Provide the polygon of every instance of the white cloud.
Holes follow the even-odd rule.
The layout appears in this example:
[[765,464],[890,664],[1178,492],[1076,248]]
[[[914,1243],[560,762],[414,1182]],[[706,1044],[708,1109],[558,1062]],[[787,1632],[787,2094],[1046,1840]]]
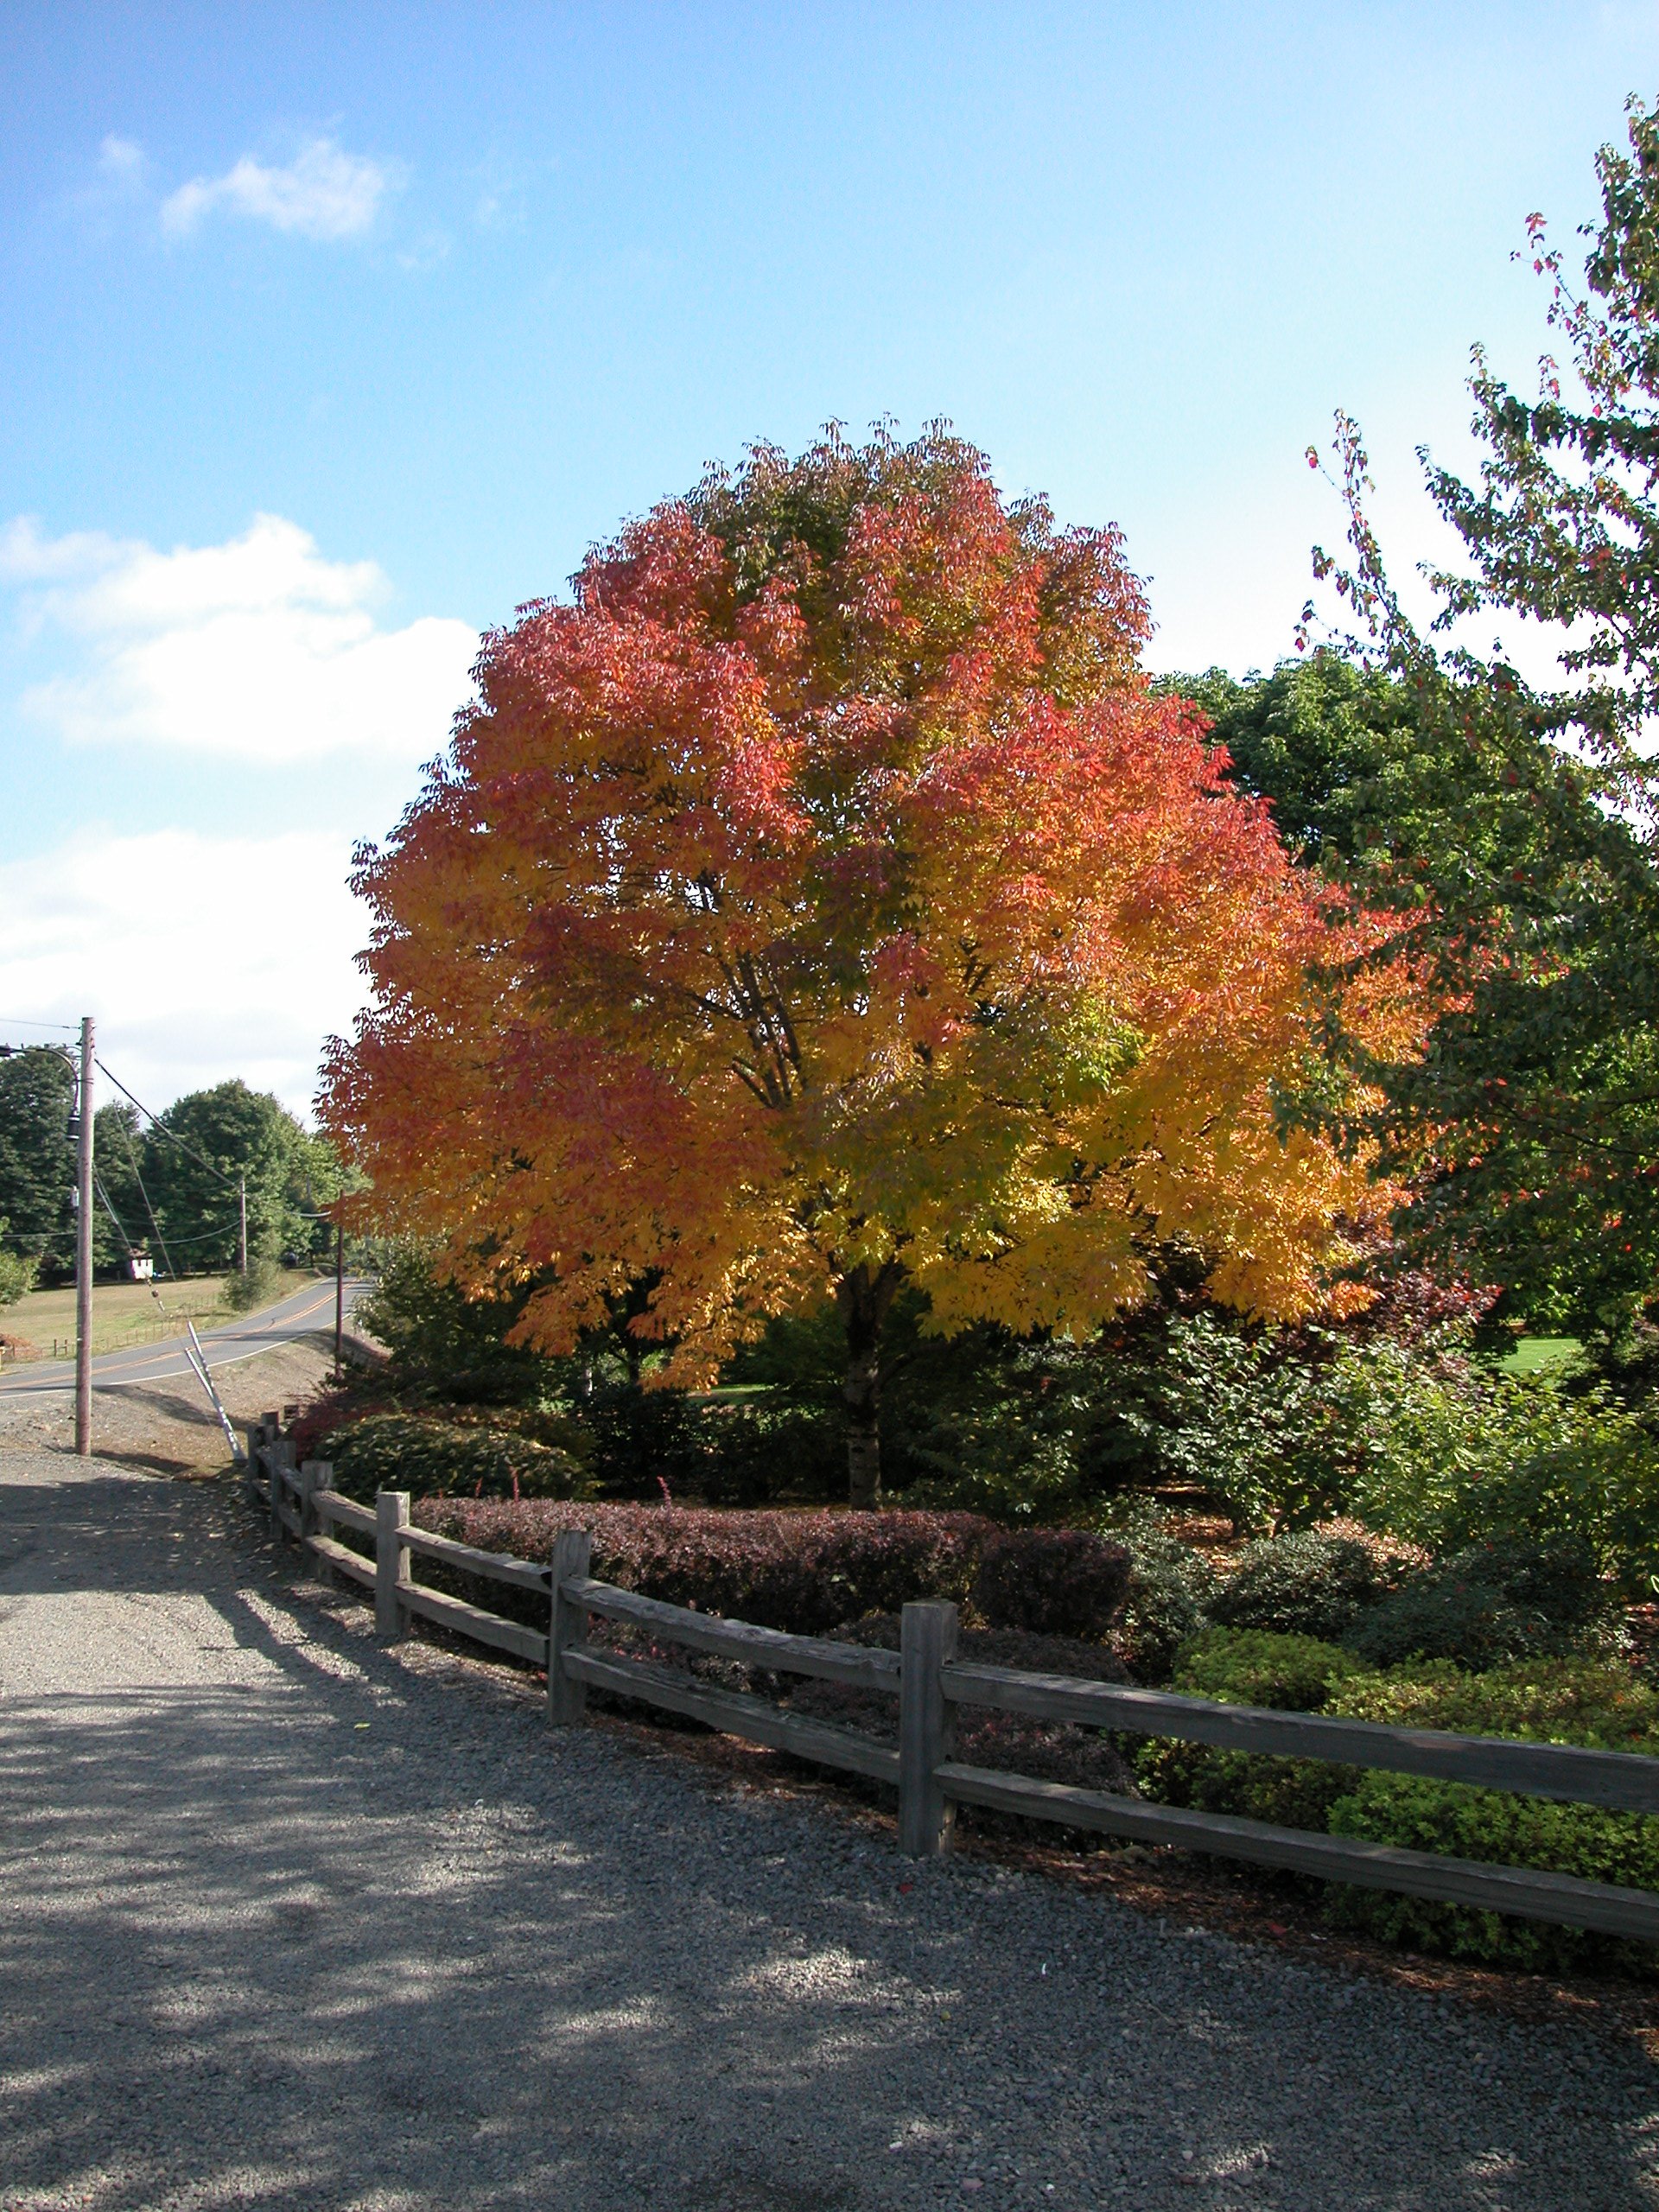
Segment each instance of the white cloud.
[[108,186],[122,191],[137,191],[143,187],[149,166],[142,147],[137,143],[111,134],[101,142],[99,163],[99,174]]
[[240,1075],[255,1088],[275,1090],[296,1113],[309,1114],[322,1039],[347,1032],[364,991],[352,957],[368,936],[367,918],[346,887],[350,839],[330,832],[303,831],[260,839],[168,830],[143,836],[82,835],[51,852],[0,866],[0,1038],[37,1042],[39,1032],[9,1027],[16,1021],[73,1023],[89,1012],[98,1024],[98,1054],[146,1104],[157,1111],[178,1094]]
[[477,634],[458,620],[425,616],[398,630],[381,629],[371,609],[390,589],[376,563],[328,562],[307,532],[281,517],[259,515],[244,535],[222,544],[167,551],[90,532],[48,540],[26,519],[0,531],[0,579],[23,588],[26,626],[67,637],[78,664],[68,672],[33,685],[23,696],[24,709],[68,741],[156,744],[253,761],[285,762],[346,751],[416,764],[442,748],[454,710],[467,697]]
[[327,137],[308,142],[287,167],[268,166],[245,155],[223,176],[195,178],[177,189],[162,203],[162,230],[179,238],[194,233],[206,217],[219,210],[265,223],[279,232],[327,243],[360,237],[371,228],[384,198],[403,181],[399,167],[348,153]]

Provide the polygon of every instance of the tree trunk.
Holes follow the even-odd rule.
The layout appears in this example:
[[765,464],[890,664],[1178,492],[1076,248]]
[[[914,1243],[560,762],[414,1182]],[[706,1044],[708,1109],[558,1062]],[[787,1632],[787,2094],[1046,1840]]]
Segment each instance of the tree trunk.
[[842,1279],[837,1294],[846,1329],[847,1360],[843,1391],[848,1422],[849,1498],[854,1509],[874,1509],[880,1502],[880,1351],[882,1325],[900,1278],[900,1269],[890,1261],[874,1274],[863,1263]]

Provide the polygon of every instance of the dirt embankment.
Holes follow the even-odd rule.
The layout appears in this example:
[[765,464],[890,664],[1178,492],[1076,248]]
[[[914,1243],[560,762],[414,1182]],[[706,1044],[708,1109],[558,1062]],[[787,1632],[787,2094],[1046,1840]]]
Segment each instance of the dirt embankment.
[[[93,1447],[100,1457],[126,1466],[186,1477],[216,1474],[230,1463],[223,1433],[199,1382],[188,1372],[153,1384],[96,1389],[93,1395]],[[304,1402],[317,1389],[332,1367],[332,1335],[323,1332],[249,1360],[214,1370],[213,1379],[232,1421],[239,1426],[270,1409]],[[0,1451],[70,1449],[73,1447],[73,1396],[67,1391],[46,1396],[0,1396]]]

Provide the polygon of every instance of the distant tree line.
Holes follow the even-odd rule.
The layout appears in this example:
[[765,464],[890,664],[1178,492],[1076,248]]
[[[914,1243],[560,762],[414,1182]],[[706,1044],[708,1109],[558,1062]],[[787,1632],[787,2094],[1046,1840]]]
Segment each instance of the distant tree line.
[[[245,1184],[248,1258],[256,1269],[285,1261],[302,1264],[327,1255],[334,1230],[322,1211],[342,1188],[339,1160],[329,1141],[308,1132],[276,1097],[234,1079],[179,1098],[151,1124],[124,1099],[107,1103],[96,1111],[94,1258],[99,1273],[124,1271],[130,1249],[149,1254],[158,1277],[225,1272],[238,1265],[240,1232],[239,1185]],[[0,1251],[35,1265],[42,1281],[72,1275],[74,1263],[73,1077],[63,1055],[44,1047],[22,1050],[0,1065]]]

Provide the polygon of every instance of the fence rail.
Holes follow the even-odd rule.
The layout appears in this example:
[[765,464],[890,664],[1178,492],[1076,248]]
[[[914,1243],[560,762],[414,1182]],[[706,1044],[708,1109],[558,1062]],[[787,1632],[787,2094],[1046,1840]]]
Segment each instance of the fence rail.
[[[248,1481],[276,1524],[329,1568],[373,1591],[378,1632],[395,1637],[418,1617],[546,1669],[549,1719],[566,1726],[582,1719],[590,1687],[694,1718],[718,1731],[897,1787],[900,1847],[918,1857],[948,1849],[957,1805],[967,1804],[1465,1905],[1659,1942],[1659,1894],[1530,1868],[1490,1865],[1145,1801],[963,1764],[953,1758],[957,1712],[966,1706],[1281,1757],[1310,1758],[1646,1814],[1659,1812],[1659,1761],[1646,1756],[1418,1729],[1234,1706],[1167,1693],[958,1662],[957,1607],[928,1600],[903,1607],[900,1652],[864,1649],[696,1612],[594,1580],[588,1536],[572,1531],[557,1537],[548,1566],[481,1550],[410,1526],[408,1494],[381,1491],[373,1512],[333,1491],[328,1462],[298,1465],[272,1414],[248,1431]],[[798,1675],[893,1695],[899,1703],[897,1749],[858,1730],[794,1713],[753,1693],[715,1688],[652,1662],[588,1645],[592,1617],[632,1626],[692,1651],[734,1659],[757,1673]],[[545,1634],[413,1580],[419,1558],[547,1599]],[[374,1540],[372,1559],[328,1532],[338,1528]]]

